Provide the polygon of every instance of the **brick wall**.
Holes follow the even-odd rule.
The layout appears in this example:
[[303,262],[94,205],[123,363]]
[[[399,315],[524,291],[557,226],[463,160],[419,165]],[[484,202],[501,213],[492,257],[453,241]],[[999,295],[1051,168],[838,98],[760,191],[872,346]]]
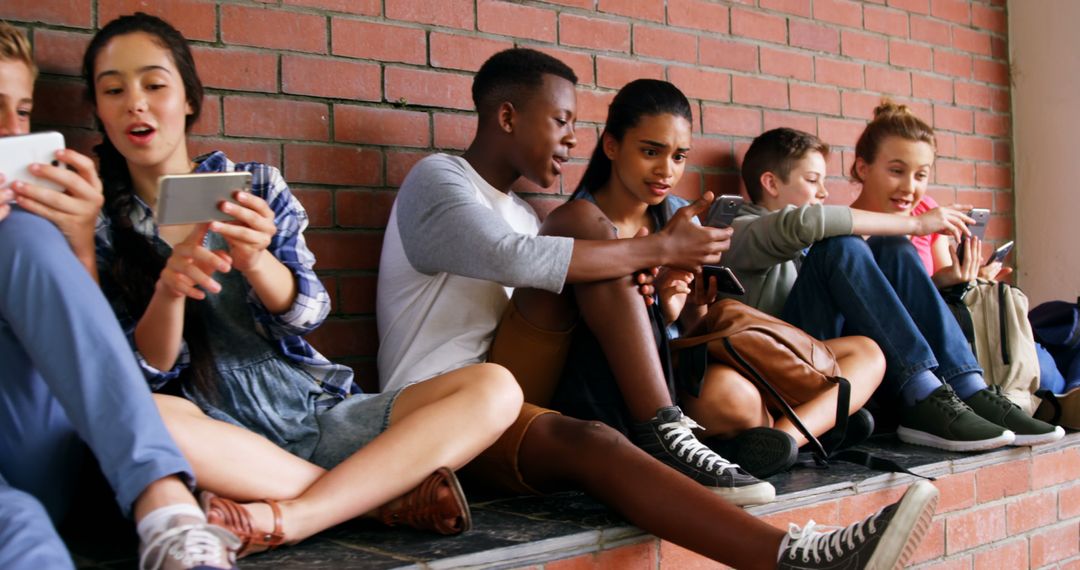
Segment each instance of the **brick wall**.
[[377,343],[373,311],[375,278],[382,233],[396,189],[412,164],[433,150],[462,151],[475,126],[469,95],[471,73],[493,52],[516,45],[534,47],[564,59],[578,74],[579,146],[561,184],[551,189],[520,185],[542,213],[557,205],[579,180],[614,91],[636,77],[667,78],[694,100],[696,134],[690,168],[677,192],[691,197],[704,189],[729,193],[739,189],[735,167],[751,138],[769,127],[790,126],[814,132],[840,150],[829,159],[831,201],[849,203],[857,190],[841,176],[851,165],[853,143],[882,94],[909,104],[938,130],[939,154],[931,192],[940,202],[964,201],[994,210],[987,238],[997,242],[1013,235],[1008,77],[1005,0],[549,0],[269,0],[265,1],[137,0],[3,0],[0,15],[29,31],[42,69],[34,115],[36,127],[61,128],[76,148],[89,149],[95,137],[91,112],[79,104],[82,87],[77,77],[82,52],[93,30],[117,15],[141,9],[167,18],[192,40],[202,78],[209,89],[203,115],[192,136],[193,153],[222,148],[235,160],[258,160],[278,165],[311,214],[310,243],[319,260],[318,268],[334,299],[334,315],[312,338],[329,357],[356,366],[370,383]]

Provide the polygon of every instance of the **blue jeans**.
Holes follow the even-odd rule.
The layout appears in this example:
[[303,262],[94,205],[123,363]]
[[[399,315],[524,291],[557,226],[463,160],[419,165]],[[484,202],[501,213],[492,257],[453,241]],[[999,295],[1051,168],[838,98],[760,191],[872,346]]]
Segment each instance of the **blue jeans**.
[[914,246],[904,237],[875,237],[865,240],[857,236],[841,236],[820,241],[811,247],[801,266],[798,277],[785,304],[781,318],[821,340],[847,335],[861,335],[871,338],[881,347],[886,360],[886,374],[882,386],[893,395],[899,394],[912,377],[924,371],[933,370],[938,377],[947,382],[967,373],[981,373],[981,369],[962,332],[922,265]]
[[66,509],[76,469],[84,444],[94,453],[124,512],[129,514],[137,497],[150,483],[171,475],[180,475],[193,483],[193,473],[166,430],[129,345],[101,291],[75,258],[63,236],[50,222],[15,208],[6,220],[0,221],[0,446],[0,536],[0,567],[43,567],[14,557],[33,551],[32,542],[54,533],[49,518],[58,519]]

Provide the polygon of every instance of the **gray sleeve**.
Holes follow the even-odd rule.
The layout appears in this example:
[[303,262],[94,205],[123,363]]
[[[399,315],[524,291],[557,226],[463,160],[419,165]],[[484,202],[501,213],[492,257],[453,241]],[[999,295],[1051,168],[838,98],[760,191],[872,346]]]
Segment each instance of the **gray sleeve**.
[[494,211],[477,201],[475,188],[461,166],[444,157],[432,156],[417,164],[407,177],[399,191],[396,202],[398,229],[407,260],[417,271],[427,274],[446,272],[472,278],[497,282],[505,286],[537,288],[560,293],[565,282],[573,249],[573,239],[550,236],[535,236],[518,233]]
[[733,269],[752,271],[766,269],[777,264],[795,259],[801,251],[820,240],[839,235],[850,235],[852,231],[852,218],[850,209],[842,206],[810,205],[801,207],[788,206],[776,211],[760,216],[742,216],[733,223],[734,233],[730,250],[723,258]]

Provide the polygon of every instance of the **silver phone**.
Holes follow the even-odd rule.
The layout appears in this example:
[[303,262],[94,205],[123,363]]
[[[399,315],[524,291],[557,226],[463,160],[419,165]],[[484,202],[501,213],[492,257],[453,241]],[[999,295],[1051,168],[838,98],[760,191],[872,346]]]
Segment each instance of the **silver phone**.
[[[981,240],[984,239],[985,233],[990,217],[990,210],[982,208],[976,208],[968,211],[968,216],[974,219],[975,223],[969,227],[971,234]],[[963,262],[964,256],[964,243],[967,238],[967,234],[962,234],[961,239],[957,246],[957,251],[958,261]],[[976,253],[981,256],[981,251]]]
[[228,172],[161,176],[158,181],[158,200],[155,216],[158,225],[187,224],[214,221],[228,221],[233,218],[222,212],[219,207],[222,201],[236,202],[233,196],[236,191],[251,192],[251,174],[247,172]]
[[63,188],[44,179],[33,176],[27,168],[33,163],[59,165],[63,164],[55,158],[56,152],[65,148],[65,142],[62,134],[54,131],[37,133],[0,138],[0,172],[5,177],[0,189],[10,187],[11,183],[17,180],[61,191]]

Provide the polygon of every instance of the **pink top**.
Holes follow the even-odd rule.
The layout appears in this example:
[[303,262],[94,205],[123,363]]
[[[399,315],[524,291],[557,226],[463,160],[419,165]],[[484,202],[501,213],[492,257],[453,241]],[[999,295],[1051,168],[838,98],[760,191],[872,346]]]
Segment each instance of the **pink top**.
[[[914,245],[923,264],[928,273],[932,275],[934,272],[934,263],[932,251],[933,246],[942,235],[937,233],[924,236],[911,236],[910,241]],[[938,203],[928,194],[911,210],[911,216],[918,216],[933,209],[938,207]]]

